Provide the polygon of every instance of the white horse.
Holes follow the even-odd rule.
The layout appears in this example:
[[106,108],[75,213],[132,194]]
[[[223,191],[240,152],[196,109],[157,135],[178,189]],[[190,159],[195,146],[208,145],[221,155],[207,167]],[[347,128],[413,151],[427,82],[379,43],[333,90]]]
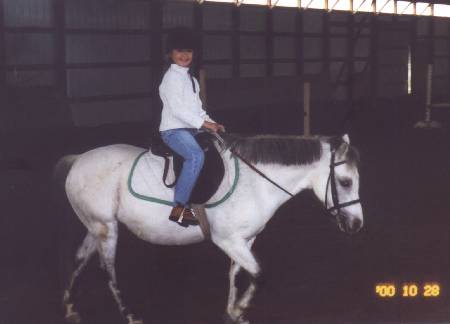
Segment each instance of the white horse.
[[[265,178],[239,159],[239,179],[231,196],[220,204],[207,210],[207,216],[210,226],[210,240],[231,258],[229,281],[230,286],[226,313],[229,323],[250,323],[243,317],[256,290],[256,279],[260,272],[260,267],[251,249],[255,239],[280,206],[294,195],[305,189],[312,189],[315,194],[335,218],[341,230],[348,233],[356,233],[363,225],[363,214],[359,199],[358,152],[350,145],[349,136],[333,138],[328,137],[270,136],[236,137],[225,135],[227,148],[221,152],[225,166],[225,177],[211,201],[224,196],[229,190],[232,177],[226,176],[235,169],[234,153],[253,165],[270,179]],[[118,289],[115,271],[115,259],[118,236],[118,222],[122,222],[138,237],[151,243],[165,245],[183,245],[204,241],[205,236],[199,226],[182,227],[168,219],[171,207],[166,205],[138,199],[130,193],[127,182],[130,171],[136,158],[146,150],[133,146],[120,144],[97,148],[82,154],[63,157],[58,163],[55,170],[65,170],[63,176],[66,194],[73,209],[87,229],[87,234],[76,255],[77,267],[71,277],[63,299],[66,310],[66,319],[77,323],[81,320],[71,300],[72,288],[76,279],[94,253],[98,252],[102,264],[110,276],[109,287],[125,320],[130,324],[142,323],[124,306]],[[173,197],[173,190],[161,185],[160,175],[163,169],[164,159],[150,154],[149,163],[154,176],[146,179],[152,189],[165,197]],[[235,277],[242,268],[249,273],[252,279],[249,286],[238,300]]]

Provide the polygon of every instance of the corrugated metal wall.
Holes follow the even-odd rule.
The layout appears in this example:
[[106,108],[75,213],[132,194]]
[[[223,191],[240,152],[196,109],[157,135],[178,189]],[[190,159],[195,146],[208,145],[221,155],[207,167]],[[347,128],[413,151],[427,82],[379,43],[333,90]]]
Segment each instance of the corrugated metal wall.
[[[161,42],[168,28],[180,25],[193,27],[202,32],[203,51],[199,54],[209,79],[254,78],[295,76],[315,79],[315,87],[322,89],[319,101],[356,100],[360,98],[395,97],[407,94],[408,56],[412,50],[414,91],[423,94],[426,62],[432,57],[435,65],[434,96],[441,99],[448,95],[449,83],[449,69],[450,19],[424,17],[384,15],[375,16],[364,13],[352,14],[345,12],[313,10],[299,11],[293,8],[269,8],[260,6],[242,5],[238,8],[230,4],[205,2],[201,6],[193,1],[167,1],[61,0],[64,19],[58,20],[57,0],[3,0],[6,77],[8,86],[14,88],[33,87],[62,88],[67,97],[73,122],[76,126],[126,121],[140,121],[152,118],[152,112],[156,103],[155,94],[163,56],[160,47],[152,48]],[[44,115],[26,124],[38,127],[46,124]],[[63,38],[63,54],[57,36],[62,32]],[[15,127],[26,122],[16,116]],[[161,21],[154,21],[158,11],[162,12]],[[66,85],[61,86],[61,74],[66,80]]]

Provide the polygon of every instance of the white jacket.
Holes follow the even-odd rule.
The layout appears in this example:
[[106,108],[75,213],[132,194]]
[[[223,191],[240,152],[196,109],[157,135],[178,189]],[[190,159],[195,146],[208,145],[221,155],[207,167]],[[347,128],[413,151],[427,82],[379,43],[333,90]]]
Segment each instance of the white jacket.
[[158,129],[161,131],[180,128],[194,128],[199,129],[203,125],[204,121],[214,122],[202,108],[202,103],[199,96],[200,89],[198,81],[194,78],[196,92],[194,93],[190,76],[186,67],[182,67],[176,64],[171,64],[170,68],[167,70],[159,87],[159,92],[163,105],[160,128]]

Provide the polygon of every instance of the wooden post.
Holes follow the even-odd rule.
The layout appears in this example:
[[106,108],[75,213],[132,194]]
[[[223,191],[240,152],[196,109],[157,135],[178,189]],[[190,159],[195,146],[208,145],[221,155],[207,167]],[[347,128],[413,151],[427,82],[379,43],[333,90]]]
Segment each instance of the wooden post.
[[303,85],[303,116],[304,132],[303,132],[305,136],[310,136],[311,134],[310,121],[310,98],[311,84],[308,82],[304,82]]
[[54,0],[53,4],[54,8],[55,20],[55,45],[56,51],[55,55],[56,77],[58,89],[62,100],[66,101],[68,96],[67,82],[66,57],[65,31],[66,27],[65,14],[65,0]]
[[427,69],[426,92],[426,98],[425,115],[425,119],[416,123],[414,128],[440,128],[442,127],[440,123],[431,119],[431,111],[433,107],[446,107],[450,106],[450,104],[445,104],[445,103],[435,106],[432,102],[432,89],[433,69],[433,65],[429,63]]
[[237,4],[232,7],[232,65],[232,77],[237,79],[240,75],[240,35],[240,12]]
[[433,69],[433,65],[428,63],[427,72],[426,95],[426,106],[425,121],[429,123],[431,120],[432,97],[432,85]]
[[206,73],[205,69],[201,68],[199,72],[200,93],[200,98],[202,102],[203,106],[203,107],[206,111],[207,107],[207,102],[206,83]]
[[273,43],[274,45],[273,22],[273,11],[268,5],[266,8],[266,33],[265,37],[266,45],[266,76],[271,77],[274,75],[274,66],[273,62],[274,52],[274,48]]
[[8,119],[6,99],[7,91],[7,81],[6,54],[5,33],[4,10],[4,1],[0,0],[0,119],[1,117],[0,124],[0,133],[6,128],[6,124]]
[[151,75],[151,82],[149,85],[152,95],[151,100],[151,118],[150,125],[152,134],[159,135],[159,125],[161,118],[161,109],[162,111],[161,103],[158,91],[158,87],[162,79],[164,65],[163,44],[163,2],[159,0],[153,0],[149,2],[149,9],[148,14],[151,26],[148,36],[148,41],[151,42],[151,49],[150,55],[152,64]]
[[370,53],[369,57],[370,63],[370,78],[371,96],[371,100],[374,104],[378,96],[378,84],[379,80],[378,67],[378,55],[379,43],[378,39],[379,35],[378,28],[379,30],[378,23],[378,17],[376,13],[376,4],[374,0],[372,3],[372,8],[374,13],[371,18],[371,22],[370,45]]
[[6,55],[5,32],[4,9],[4,1],[0,0],[0,93],[5,95],[6,91],[6,78],[7,80],[6,73],[7,69],[6,68]]

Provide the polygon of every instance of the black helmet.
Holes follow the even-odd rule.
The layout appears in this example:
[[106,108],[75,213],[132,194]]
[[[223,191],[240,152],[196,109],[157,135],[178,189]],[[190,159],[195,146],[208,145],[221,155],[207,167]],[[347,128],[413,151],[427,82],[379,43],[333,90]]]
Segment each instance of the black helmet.
[[198,45],[197,38],[193,30],[187,27],[177,27],[170,30],[168,34],[166,45],[166,53],[170,53],[173,49],[190,49],[195,51]]

